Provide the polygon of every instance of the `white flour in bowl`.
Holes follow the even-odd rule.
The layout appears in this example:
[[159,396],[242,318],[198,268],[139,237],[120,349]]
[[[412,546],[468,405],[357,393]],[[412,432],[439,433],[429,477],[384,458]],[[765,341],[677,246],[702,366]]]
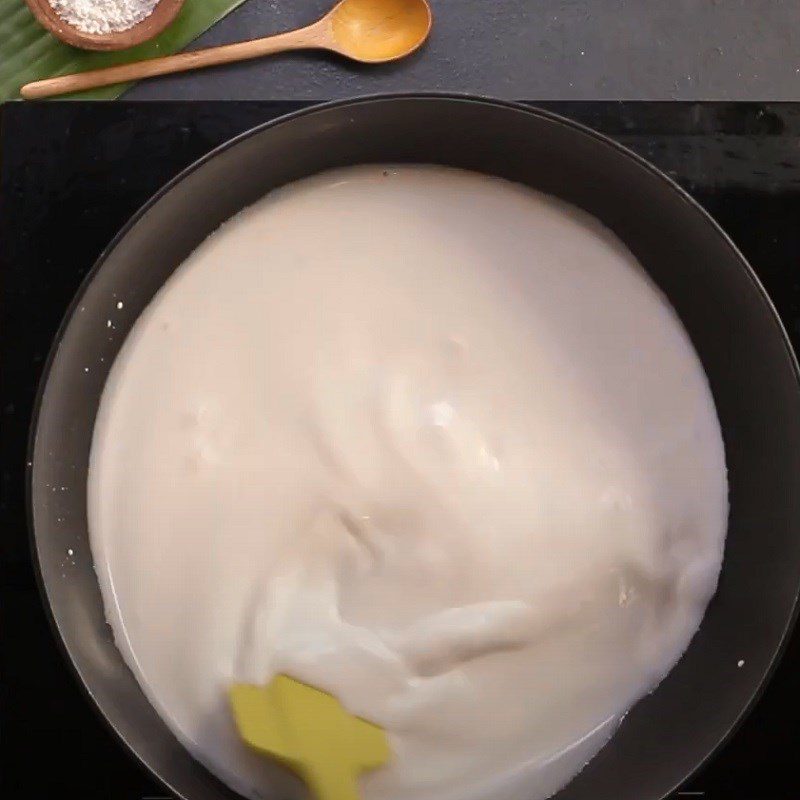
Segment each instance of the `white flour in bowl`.
[[371,166],[324,174],[277,191],[230,221],[204,243],[164,286],[131,332],[107,382],[94,434],[88,490],[91,543],[108,617],[121,652],[160,715],[197,758],[246,796],[273,798],[264,759],[249,753],[236,735],[225,693],[231,681],[262,683],[280,671],[335,693],[350,711],[386,727],[393,754],[391,765],[362,779],[365,800],[542,800],[564,785],[609,739],[627,708],[659,683],[686,648],[717,585],[727,521],[727,486],[722,439],[706,375],[672,308],[623,245],[594,219],[556,200],[509,182],[443,168]]
[[65,22],[85,33],[94,34],[104,34],[127,30],[143,20],[152,13],[159,0],[49,0],[51,6]]

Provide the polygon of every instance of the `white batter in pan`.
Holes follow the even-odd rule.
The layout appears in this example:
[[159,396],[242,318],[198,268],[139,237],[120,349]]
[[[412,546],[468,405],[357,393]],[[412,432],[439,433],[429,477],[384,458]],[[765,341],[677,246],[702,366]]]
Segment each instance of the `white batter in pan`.
[[370,166],[321,175],[275,192],[222,227],[178,270],[138,321],[116,363],[105,391],[93,441],[89,487],[91,541],[108,617],[123,655],[161,716],[198,759],[245,795],[267,798],[271,772],[237,737],[225,696],[230,681],[263,683],[279,670],[335,693],[348,709],[387,728],[394,762],[362,781],[366,800],[535,800],[549,796],[575,775],[609,738],[628,707],[658,683],[686,648],[715,589],[727,525],[727,483],[720,430],[704,371],[675,313],[622,244],[586,214],[515,184],[443,168]]

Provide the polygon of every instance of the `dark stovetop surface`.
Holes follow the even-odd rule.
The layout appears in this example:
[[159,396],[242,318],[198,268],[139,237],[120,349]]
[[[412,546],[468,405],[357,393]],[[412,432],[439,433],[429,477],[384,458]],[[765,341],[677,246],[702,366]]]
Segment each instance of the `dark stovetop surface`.
[[[165,792],[134,763],[96,717],[68,671],[53,640],[39,600],[28,551],[24,501],[25,446],[35,388],[52,338],[76,287],[115,232],[152,193],[185,166],[234,134],[301,105],[293,102],[99,103],[8,104],[0,112],[0,312],[4,323],[0,337],[0,551],[4,649],[2,665],[4,757],[0,789],[4,797],[37,799],[56,794],[92,800],[137,800],[166,797]],[[687,188],[718,220],[750,260],[776,304],[797,350],[800,343],[800,104],[566,102],[541,104],[607,133],[657,164]],[[795,751],[800,740],[797,688],[800,655],[799,632],[759,705],[724,750],[676,795],[711,800],[796,800],[800,795]]]

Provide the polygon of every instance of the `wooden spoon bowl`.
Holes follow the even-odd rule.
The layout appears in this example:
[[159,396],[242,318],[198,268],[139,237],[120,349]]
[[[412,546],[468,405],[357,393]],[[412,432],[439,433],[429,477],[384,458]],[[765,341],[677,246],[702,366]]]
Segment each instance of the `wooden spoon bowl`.
[[56,37],[67,44],[81,49],[101,51],[110,51],[127,49],[143,43],[153,38],[163,31],[175,18],[186,0],[159,0],[151,14],[127,30],[102,34],[85,33],[62,19],[47,0],[25,0],[28,6],[40,24]]

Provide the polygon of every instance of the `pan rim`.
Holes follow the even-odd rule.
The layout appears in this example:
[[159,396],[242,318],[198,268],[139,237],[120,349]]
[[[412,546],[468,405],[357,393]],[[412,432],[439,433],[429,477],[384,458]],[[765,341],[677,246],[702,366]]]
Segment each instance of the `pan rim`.
[[[79,285],[59,324],[41,371],[33,404],[27,443],[25,474],[25,498],[28,541],[36,584],[48,622],[64,661],[100,720],[141,766],[163,786],[182,800],[188,800],[182,791],[173,786],[134,748],[101,706],[75,660],[59,625],[42,571],[35,526],[33,497],[34,453],[44,397],[61,342],[89,287],[114,250],[149,211],[175,187],[208,162],[244,141],[291,120],[338,108],[401,101],[445,101],[499,108],[539,117],[578,132],[617,152],[657,179],[704,220],[742,269],[764,306],[781,340],[793,374],[796,393],[800,401],[800,364],[780,315],[760,279],[746,258],[724,229],[692,195],[658,167],[609,136],[560,114],[531,104],[466,93],[438,92],[402,92],[370,94],[318,103],[294,110],[252,127],[223,142],[184,168],[146,200],[131,216],[103,249]],[[682,778],[662,794],[661,800],[665,800],[683,785],[727,745],[760,700],[784,654],[800,614],[800,582],[794,592],[791,612],[769,661],[755,687],[727,729]],[[198,767],[206,768],[190,754]]]

